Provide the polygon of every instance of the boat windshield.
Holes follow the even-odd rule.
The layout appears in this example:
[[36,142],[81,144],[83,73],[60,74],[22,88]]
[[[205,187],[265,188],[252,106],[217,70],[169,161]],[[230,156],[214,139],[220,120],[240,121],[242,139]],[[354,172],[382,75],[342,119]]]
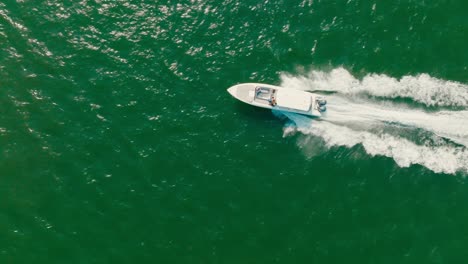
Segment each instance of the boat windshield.
[[267,87],[256,87],[255,90],[255,97],[259,99],[268,100],[270,100],[273,95],[275,92],[275,90]]

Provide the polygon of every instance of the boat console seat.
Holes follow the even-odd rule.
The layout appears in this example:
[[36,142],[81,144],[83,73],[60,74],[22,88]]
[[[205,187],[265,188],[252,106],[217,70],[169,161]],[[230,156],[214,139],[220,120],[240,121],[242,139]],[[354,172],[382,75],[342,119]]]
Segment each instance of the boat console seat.
[[256,89],[255,89],[258,95],[259,94],[264,93],[264,94],[268,94],[270,93],[270,89],[262,87],[256,87]]

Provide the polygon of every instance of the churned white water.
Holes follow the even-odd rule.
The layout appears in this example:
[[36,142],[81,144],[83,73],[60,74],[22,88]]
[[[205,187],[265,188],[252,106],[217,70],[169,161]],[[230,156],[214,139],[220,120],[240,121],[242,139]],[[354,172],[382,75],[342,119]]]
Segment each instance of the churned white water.
[[[435,172],[451,173],[462,172],[468,172],[468,96],[468,86],[460,83],[441,80],[425,75],[404,77],[400,80],[383,75],[369,75],[360,80],[352,76],[349,72],[342,68],[338,68],[328,72],[312,71],[306,76],[294,76],[286,74],[282,74],[282,86],[295,89],[310,90],[333,91],[334,93],[328,96],[328,110],[325,116],[320,119],[312,119],[299,115],[288,113],[283,113],[296,124],[294,129],[287,125],[284,130],[285,136],[289,135],[291,131],[296,130],[304,134],[322,138],[327,147],[338,146],[352,147],[360,143],[367,153],[372,156],[379,155],[393,158],[400,167],[407,167],[413,164],[419,164]],[[428,106],[451,107],[455,106],[457,110],[444,109],[428,111],[410,104],[396,103],[389,100],[398,97],[405,97]],[[297,144],[310,148],[307,144],[315,144],[317,141],[301,140]]]
[[382,74],[369,74],[360,80],[355,77],[345,69],[340,67],[327,72],[314,70],[310,71],[307,75],[295,76],[285,73],[281,75],[282,83],[283,86],[302,90],[312,90],[335,91],[344,94],[364,94],[377,97],[390,98],[408,98],[427,106],[449,106],[468,107],[468,85],[457,82],[443,80],[432,77],[427,74],[422,74],[415,76],[405,76],[398,80],[398,79]]

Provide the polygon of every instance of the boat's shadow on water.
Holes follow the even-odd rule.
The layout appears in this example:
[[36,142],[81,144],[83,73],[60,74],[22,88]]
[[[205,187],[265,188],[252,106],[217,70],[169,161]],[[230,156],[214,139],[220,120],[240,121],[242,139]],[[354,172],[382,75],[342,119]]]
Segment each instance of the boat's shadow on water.
[[278,117],[277,117],[273,114],[271,109],[268,109],[251,106],[243,103],[236,103],[235,107],[235,111],[237,111],[242,117],[243,118],[249,119],[255,121],[269,121],[278,120]]

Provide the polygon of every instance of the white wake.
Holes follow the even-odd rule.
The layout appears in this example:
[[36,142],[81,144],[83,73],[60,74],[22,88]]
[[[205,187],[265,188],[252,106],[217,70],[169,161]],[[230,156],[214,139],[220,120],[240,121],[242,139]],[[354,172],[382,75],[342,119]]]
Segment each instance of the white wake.
[[[288,113],[283,113],[296,124],[294,129],[304,134],[319,138],[324,142],[326,147],[340,146],[351,147],[361,144],[367,153],[372,156],[378,155],[392,158],[400,167],[407,167],[413,164],[419,164],[433,171],[453,174],[459,172],[468,173],[468,86],[454,82],[439,80],[427,75],[421,75],[417,77],[408,76],[399,81],[393,78],[382,75],[370,75],[359,81],[341,67],[330,72],[313,71],[306,76],[294,76],[283,74],[281,86],[291,88],[306,90],[318,90],[335,91],[336,93],[327,96],[328,102],[328,112],[322,119],[312,119],[299,115]],[[397,103],[387,100],[377,100],[369,95],[379,98],[385,98],[406,97],[429,106],[456,106],[460,110],[442,110],[438,111],[414,108],[407,104]],[[309,144],[317,144],[315,140],[298,140],[301,148],[314,148]],[[290,126],[286,126],[284,130],[285,136],[289,135],[292,130]]]
[[343,94],[365,94],[376,97],[395,98],[408,98],[427,106],[443,106],[468,107],[468,85],[457,82],[442,80],[432,77],[427,74],[421,74],[417,76],[405,76],[398,80],[398,79],[381,74],[371,74],[367,75],[361,80],[357,79],[346,70],[340,67],[332,70],[328,72],[312,70],[307,75],[295,76],[288,74],[281,74],[282,86],[303,90],[308,90],[310,89],[328,91],[336,91]]

